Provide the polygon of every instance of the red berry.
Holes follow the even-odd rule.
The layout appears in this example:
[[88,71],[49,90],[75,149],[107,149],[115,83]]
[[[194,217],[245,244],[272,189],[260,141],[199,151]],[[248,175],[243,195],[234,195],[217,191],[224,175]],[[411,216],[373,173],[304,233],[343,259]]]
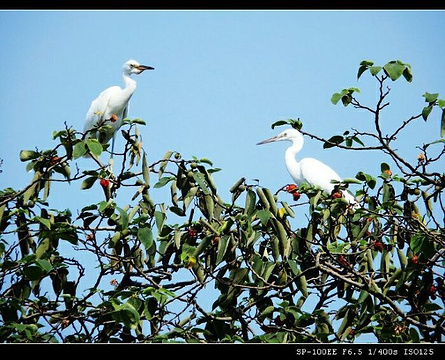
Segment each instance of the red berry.
[[298,201],[300,199],[301,195],[301,194],[296,191],[294,191],[292,195],[293,195],[293,199],[294,201]]
[[436,290],[435,286],[433,285],[431,286],[429,292],[430,290],[430,294],[434,294]]
[[53,156],[55,157],[52,157],[50,161],[50,165],[56,165],[59,161],[59,157],[57,156]]
[[291,185],[287,185],[286,190],[288,193],[292,193],[296,191],[297,190],[297,186],[294,184],[289,184]]
[[343,195],[339,192],[336,192],[332,194],[332,198],[335,199],[343,197],[341,196]]
[[373,241],[372,243],[375,250],[377,250],[377,251],[381,252],[383,251],[385,246],[384,245],[381,241]]
[[343,255],[340,255],[338,259],[339,263],[343,266],[345,267],[349,267],[349,263],[348,263]]
[[100,181],[100,185],[105,188],[106,187],[108,187],[110,183],[111,182],[107,179],[101,179]]
[[418,256],[417,255],[413,255],[412,258],[412,260],[413,264],[417,264],[418,262]]
[[196,229],[191,228],[187,230],[189,231],[188,232],[189,236],[194,237],[196,237],[198,233]]

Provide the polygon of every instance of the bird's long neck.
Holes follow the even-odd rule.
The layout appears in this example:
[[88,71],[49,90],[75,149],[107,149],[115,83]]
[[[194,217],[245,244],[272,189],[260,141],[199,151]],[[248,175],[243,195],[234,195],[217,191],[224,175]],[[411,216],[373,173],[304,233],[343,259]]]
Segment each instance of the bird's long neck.
[[129,98],[131,97],[134,92],[136,88],[136,81],[130,77],[130,75],[124,73],[123,76],[123,81],[125,85],[125,86],[123,90],[128,97]]
[[300,183],[302,178],[299,163],[296,159],[296,155],[300,152],[303,146],[304,140],[302,135],[298,133],[298,138],[292,140],[292,145],[286,149],[285,156],[285,161],[288,170],[293,179],[298,183]]

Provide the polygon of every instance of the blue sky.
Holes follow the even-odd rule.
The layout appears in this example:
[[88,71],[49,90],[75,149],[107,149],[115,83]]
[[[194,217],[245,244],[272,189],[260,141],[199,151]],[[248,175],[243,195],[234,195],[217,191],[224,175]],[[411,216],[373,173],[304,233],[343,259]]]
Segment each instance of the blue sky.
[[[129,117],[142,117],[148,124],[141,129],[150,160],[157,160],[168,150],[180,151],[184,157],[207,157],[223,170],[215,176],[222,192],[242,176],[261,179],[262,185],[277,189],[290,180],[283,162],[284,143],[255,147],[258,141],[276,135],[281,129],[271,130],[270,125],[277,120],[301,117],[306,131],[326,137],[371,122],[366,114],[330,104],[330,98],[333,93],[350,86],[360,87],[363,99],[375,100],[376,87],[369,75],[357,81],[356,74],[360,60],[369,59],[383,65],[389,60],[399,59],[412,65],[415,79],[411,84],[401,81],[393,85],[391,105],[388,115],[395,124],[420,111],[424,104],[421,96],[425,91],[444,93],[444,74],[441,64],[444,57],[443,42],[445,11],[142,11],[0,11],[0,39],[3,55],[0,61],[0,93],[3,105],[0,110],[2,121],[0,157],[3,161],[0,186],[22,187],[30,180],[17,156],[21,149],[48,148],[54,145],[51,132],[63,128],[64,121],[81,131],[91,101],[106,87],[121,84],[121,65],[131,57],[156,69],[137,77],[138,87],[131,101]],[[360,169],[374,173],[380,169],[374,154],[354,153],[336,149],[323,150],[321,144],[308,139],[300,156],[314,156],[331,165],[343,177],[353,177]],[[424,136],[434,140],[438,137],[439,121],[437,117],[419,125]],[[414,130],[406,142],[400,143],[400,149],[411,155],[411,142],[419,133]]]
[[[425,104],[422,94],[438,92],[445,99],[444,47],[445,11],[139,11],[99,11],[0,11],[0,42],[3,55],[0,59],[0,87],[2,130],[0,134],[0,157],[3,161],[0,170],[0,188],[11,187],[19,189],[28,184],[32,177],[18,158],[21,149],[49,149],[56,145],[52,138],[52,131],[64,129],[64,122],[81,131],[90,102],[109,85],[122,85],[121,65],[131,57],[156,69],[134,77],[139,83],[130,103],[129,118],[143,118],[148,125],[140,128],[149,163],[159,160],[169,150],[179,151],[187,160],[192,156],[209,158],[221,171],[214,175],[222,198],[229,202],[229,189],[242,175],[252,184],[254,179],[274,191],[291,182],[284,163],[285,143],[256,146],[259,141],[277,134],[284,128],[271,129],[271,124],[280,119],[301,118],[306,131],[326,138],[352,128],[369,129],[372,124],[370,114],[330,103],[332,94],[350,86],[361,88],[358,99],[367,105],[375,105],[378,88],[368,72],[358,82],[356,76],[360,61],[367,59],[381,65],[396,58],[411,64],[415,76],[411,84],[403,80],[391,83],[390,105],[383,114],[383,131],[389,132],[411,116],[419,113]],[[378,175],[381,161],[389,161],[379,154],[330,149],[324,150],[319,142],[307,138],[299,157],[315,157],[330,165],[343,177],[354,177],[359,170]],[[433,112],[426,123],[419,120],[396,143],[400,155],[415,160],[419,151],[416,146],[439,139],[439,112]],[[91,191],[80,191],[77,183],[68,187],[58,184],[52,185],[51,204],[57,208],[74,210],[104,198],[99,185]],[[77,163],[81,171],[93,166],[88,160],[80,159]],[[118,138],[115,149],[123,142]]]
[[[380,65],[399,59],[412,65],[414,80],[409,84],[403,80],[391,84],[390,106],[384,113],[384,131],[389,132],[411,116],[419,113],[425,104],[421,94],[438,92],[445,98],[444,45],[445,11],[169,11],[0,11],[0,92],[1,106],[0,157],[3,161],[0,170],[0,190],[8,186],[19,190],[32,179],[19,159],[21,149],[48,149],[53,147],[52,130],[63,130],[64,122],[82,131],[86,112],[92,100],[109,85],[122,85],[121,67],[130,57],[156,69],[136,77],[138,87],[131,100],[129,118],[143,118],[148,124],[141,131],[150,163],[160,159],[167,150],[179,151],[186,160],[192,156],[209,158],[222,170],[214,175],[223,199],[230,200],[229,188],[243,175],[250,183],[259,178],[261,184],[275,191],[291,181],[284,164],[285,143],[255,146],[258,141],[277,135],[283,128],[272,130],[270,125],[278,120],[300,117],[305,131],[325,137],[342,133],[352,127],[368,129],[372,119],[365,112],[332,105],[330,99],[332,94],[350,86],[361,88],[360,101],[373,106],[377,96],[377,88],[369,73],[357,81],[356,75],[360,60],[369,59]],[[354,177],[358,170],[378,175],[383,157],[375,153],[349,152],[338,149],[323,150],[321,143],[308,139],[299,157],[315,157],[329,164],[343,177]],[[399,154],[413,160],[419,151],[416,146],[439,139],[439,115],[436,111],[426,123],[420,120],[397,143]],[[104,199],[100,186],[83,193],[77,183],[67,187],[54,186],[50,200],[54,208],[69,208],[75,213],[76,209]],[[88,160],[82,158],[77,162],[81,170],[89,166]]]

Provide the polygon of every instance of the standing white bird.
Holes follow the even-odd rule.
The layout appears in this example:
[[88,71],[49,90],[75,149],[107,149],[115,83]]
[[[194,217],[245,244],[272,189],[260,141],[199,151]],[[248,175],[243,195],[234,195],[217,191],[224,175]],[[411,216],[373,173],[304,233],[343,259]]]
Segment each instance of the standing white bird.
[[106,123],[112,127],[108,132],[91,131],[89,136],[97,139],[102,145],[107,144],[112,138],[112,145],[111,156],[113,155],[114,145],[114,136],[117,130],[121,127],[123,119],[126,118],[128,110],[128,103],[136,88],[136,81],[130,77],[133,74],[141,74],[143,71],[155,69],[153,67],[142,65],[134,60],[130,60],[123,64],[123,80],[125,87],[112,86],[101,92],[97,98],[92,102],[86,116],[86,120],[84,128],[84,132],[90,131],[99,124]]
[[[306,182],[313,186],[318,186],[327,193],[331,194],[335,186],[331,181],[334,180],[341,182],[342,180],[338,174],[331,168],[317,159],[311,158],[302,158],[299,162],[296,160],[296,156],[302,149],[304,142],[303,135],[296,129],[290,128],[276,136],[262,141],[257,144],[258,145],[279,141],[291,141],[292,145],[286,149],[285,156],[285,163],[288,171],[295,182],[299,185],[304,182]],[[355,207],[359,206],[356,200],[348,191],[342,191],[343,195],[348,202]]]

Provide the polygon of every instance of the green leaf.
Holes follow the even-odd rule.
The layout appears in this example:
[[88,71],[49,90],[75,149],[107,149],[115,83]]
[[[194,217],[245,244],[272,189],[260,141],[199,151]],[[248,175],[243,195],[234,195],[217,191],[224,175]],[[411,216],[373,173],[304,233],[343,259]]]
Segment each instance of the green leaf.
[[296,280],[296,285],[298,289],[299,290],[300,290],[303,296],[307,298],[308,296],[307,285],[307,281],[305,275],[300,275]]
[[301,130],[301,129],[303,126],[303,124],[299,118],[298,119],[294,120],[296,119],[289,119],[288,122],[294,129]]
[[409,330],[409,336],[411,340],[411,342],[415,343],[419,343],[420,342],[420,338],[419,334],[415,328],[411,327]]
[[364,147],[365,145],[358,137],[354,136],[353,135],[352,140],[356,142]]
[[205,176],[203,173],[195,172],[193,173],[193,177],[205,195],[209,195],[210,193],[210,192],[207,187],[207,185],[205,181]]
[[392,61],[388,63],[387,63],[383,68],[385,72],[391,79],[393,81],[397,80],[403,73],[405,69],[405,65],[403,64],[399,61]]
[[425,101],[431,104],[431,103],[435,103],[439,95],[440,94],[436,93],[431,94],[427,92],[424,92],[426,93],[422,96],[425,97]]
[[434,106],[431,105],[424,107],[422,111],[422,116],[425,121],[427,120],[427,118],[431,112],[433,107]]
[[360,62],[360,65],[365,66],[371,66],[375,63],[372,61],[368,60],[364,60]]
[[140,317],[140,316],[137,310],[128,302],[119,306],[118,311],[120,319],[124,324],[127,328],[136,329],[139,323]]
[[277,126],[288,125],[288,122],[285,120],[281,120],[274,122],[271,126],[272,130],[273,129]]
[[424,310],[428,312],[436,312],[442,310],[442,308],[439,304],[433,303],[428,303],[424,305]]
[[240,284],[244,282],[244,278],[245,278],[249,271],[249,269],[245,268],[239,268],[232,270],[230,277],[231,277],[234,284]]
[[344,95],[341,99],[342,101],[342,102],[345,107],[349,105],[350,104],[352,100],[352,96],[349,94]]
[[143,226],[138,229],[137,236],[138,238],[144,246],[146,250],[148,250],[152,247],[153,243],[153,236],[151,228],[150,228],[147,226]]
[[441,129],[440,136],[443,137],[445,136],[445,107],[442,112],[441,121]]
[[266,281],[268,281],[276,265],[276,263],[272,262],[267,262],[265,266],[262,275],[261,273],[262,278]]
[[323,147],[324,149],[333,147],[337,145],[342,143],[344,141],[344,137],[339,135],[334,135],[336,136],[332,136],[328,141],[323,144]]
[[65,163],[61,166],[56,166],[54,170],[58,173],[62,174],[67,180],[70,180],[71,171],[69,165]]
[[353,87],[349,87],[351,88],[346,89],[347,93],[351,95],[355,92],[356,92],[360,93],[360,89]]
[[146,122],[143,120],[139,118],[134,118],[136,119],[131,120],[131,123],[133,123],[142,125],[146,125]]
[[263,225],[266,226],[268,222],[272,215],[270,211],[266,209],[262,209],[262,210],[257,211],[256,215],[260,220]]
[[221,237],[220,236],[218,243],[217,256],[215,266],[219,264],[223,259],[229,244],[230,237],[229,235],[225,235]]
[[361,304],[362,303],[368,298],[369,294],[366,290],[361,290],[357,303],[358,301],[358,304]]
[[390,170],[390,166],[386,163],[381,163],[381,172],[384,173],[386,171]]
[[44,272],[42,268],[38,266],[34,265],[26,267],[23,269],[23,273],[26,278],[32,281],[34,281],[38,280],[43,276]]
[[382,68],[381,66],[373,66],[369,68],[370,71],[373,76],[375,76],[379,73]]
[[358,80],[364,72],[368,69],[368,66],[367,65],[364,65],[360,66],[358,71],[357,78]]
[[86,144],[88,148],[92,154],[98,157],[101,155],[103,149],[101,143],[96,139],[91,138],[86,140]]
[[120,214],[120,216],[118,220],[117,221],[120,226],[121,226],[121,230],[127,229],[128,227],[129,219],[128,215],[126,211],[118,207],[116,207],[116,208]]
[[161,188],[171,181],[175,179],[175,177],[171,176],[169,177],[161,177],[158,182],[154,185],[154,188]]
[[42,269],[45,274],[49,273],[53,268],[53,267],[49,261],[48,260],[40,259],[41,260],[36,260],[36,264]]
[[51,224],[49,219],[42,218],[42,217],[37,216],[33,218],[35,219],[33,220],[36,220],[40,222],[42,224],[48,229],[50,230],[51,228]]
[[85,154],[87,150],[84,142],[80,141],[81,142],[76,143],[74,147],[72,156],[75,159],[79,158]]
[[412,72],[410,67],[406,67],[403,72],[403,75],[408,82],[412,82],[413,76]]
[[344,178],[342,181],[342,183],[347,184],[351,184],[349,183],[355,184],[359,184],[363,183],[359,180],[354,178]]
[[160,165],[159,171],[158,174],[159,178],[161,178],[164,172],[169,160],[173,153],[173,151],[170,151],[170,150],[166,152],[162,160],[163,160]]
[[298,266],[296,261],[294,260],[287,260],[287,262],[293,274],[297,276],[301,273],[301,271]]
[[155,211],[154,216],[155,214],[155,220],[158,231],[159,232],[161,232],[162,228],[163,228],[166,217],[166,214],[163,212],[159,211]]
[[422,248],[424,240],[424,238],[421,234],[417,234],[413,236],[412,235],[410,243],[410,247],[414,254],[416,254],[420,252]]
[[40,155],[40,154],[34,151],[30,150],[21,150],[19,156],[21,161],[23,162],[34,159],[38,158]]
[[97,179],[97,177],[87,177],[81,184],[81,189],[84,190],[91,188]]
[[175,214],[179,216],[186,216],[186,212],[181,208],[177,206],[172,206],[168,208],[170,209],[169,210]]
[[144,151],[142,161],[142,171],[143,179],[146,185],[149,185],[150,179],[150,170],[148,165],[147,163],[146,154]]
[[268,305],[260,314],[259,317],[260,321],[264,321],[267,318],[272,318],[272,315],[275,309],[276,308],[272,305]]
[[331,98],[331,102],[335,105],[337,104],[342,97],[343,95],[339,93],[334,93]]

